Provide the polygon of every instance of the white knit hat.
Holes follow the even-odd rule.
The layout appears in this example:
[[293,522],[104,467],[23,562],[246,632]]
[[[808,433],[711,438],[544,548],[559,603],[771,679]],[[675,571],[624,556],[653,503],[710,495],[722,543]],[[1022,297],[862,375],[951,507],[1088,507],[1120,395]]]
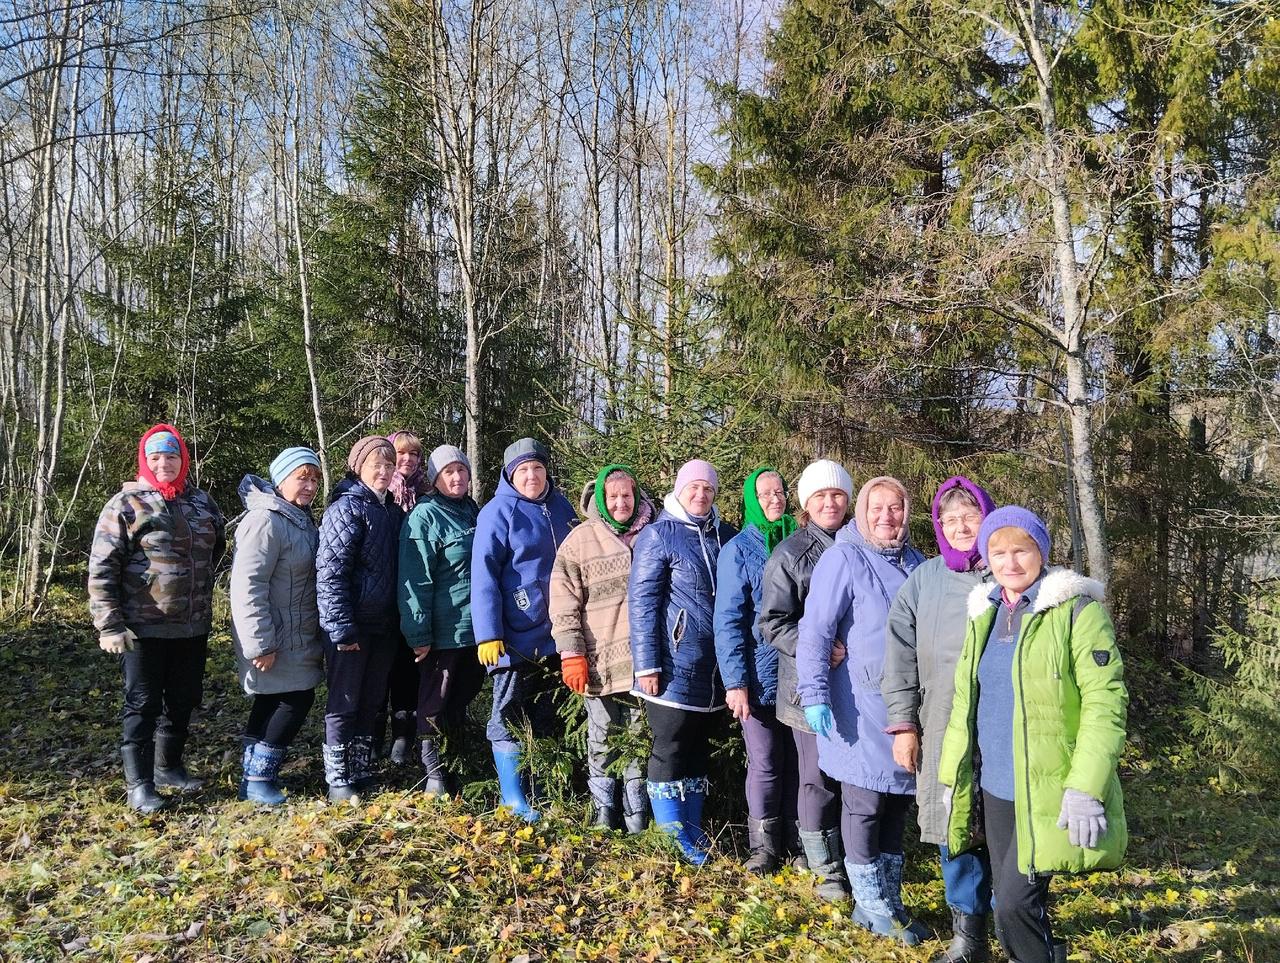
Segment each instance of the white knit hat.
[[796,486],[799,502],[799,507],[803,510],[809,499],[816,492],[827,489],[840,489],[852,500],[852,479],[843,466],[832,460],[821,459],[809,464],[802,473]]

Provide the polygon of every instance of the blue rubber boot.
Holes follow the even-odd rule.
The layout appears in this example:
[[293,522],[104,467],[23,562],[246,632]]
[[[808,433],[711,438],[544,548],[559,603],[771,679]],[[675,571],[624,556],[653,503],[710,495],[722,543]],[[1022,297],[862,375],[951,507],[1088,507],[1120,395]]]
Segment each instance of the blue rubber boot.
[[692,842],[705,853],[710,849],[711,841],[702,828],[702,818],[705,801],[709,786],[709,778],[704,776],[683,779],[684,793],[684,821],[688,835]]
[[528,822],[536,822],[539,818],[539,813],[531,807],[527,798],[524,779],[519,767],[519,753],[495,750],[493,754],[500,787],[502,804],[511,809],[513,813]]
[[277,778],[285,756],[285,747],[272,745],[258,741],[253,747],[247,764],[244,771],[244,800],[262,805],[273,806],[284,804],[286,797],[278,785]]
[[903,939],[907,945],[916,945],[931,938],[931,933],[908,913],[901,899],[904,859],[904,854],[881,853],[878,862],[882,880],[883,891],[893,910],[895,921],[915,940]]
[[874,934],[894,939],[907,945],[917,945],[921,940],[896,918],[892,901],[886,896],[879,861],[867,864],[854,863],[846,860],[845,864],[855,905],[852,918],[854,923],[863,927]]
[[708,858],[707,853],[696,845],[690,834],[685,812],[684,781],[677,780],[669,782],[647,782],[647,789],[655,823],[666,833],[674,838],[684,859],[693,865],[702,866]]

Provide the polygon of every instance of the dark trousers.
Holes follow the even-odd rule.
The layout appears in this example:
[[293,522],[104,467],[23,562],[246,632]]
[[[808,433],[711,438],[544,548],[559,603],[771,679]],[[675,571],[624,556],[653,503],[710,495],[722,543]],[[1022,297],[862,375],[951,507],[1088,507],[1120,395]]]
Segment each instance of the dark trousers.
[[288,747],[300,731],[315,700],[315,689],[309,689],[287,692],[255,695],[245,730],[245,737],[250,740],[280,747]]
[[841,801],[833,781],[819,768],[816,738],[814,733],[792,728],[792,735],[796,750],[799,785],[797,796],[797,813],[800,830],[807,832],[816,832],[835,829],[840,825]]
[[796,750],[790,727],[778,721],[773,706],[753,706],[750,716],[742,725],[747,758],[746,793],[749,817],[758,820],[780,818],[788,825],[796,819],[798,780]]
[[841,832],[846,858],[850,863],[867,864],[875,862],[882,853],[902,854],[904,832],[907,814],[914,797],[910,795],[874,791],[842,782],[841,787],[842,810]]
[[1019,872],[1015,809],[1015,804],[983,792],[985,830],[991,865],[997,937],[1008,956],[1019,963],[1052,963],[1053,942],[1049,904],[1049,875],[1039,875],[1029,881],[1026,873]]
[[396,649],[388,681],[388,698],[389,708],[392,715],[406,715],[414,712],[418,704],[420,681],[419,669],[420,663],[415,663],[415,656],[412,650],[401,638]]
[[705,777],[709,770],[709,736],[713,720],[713,713],[693,711],[659,704],[646,700],[645,707],[652,735],[652,747],[647,769],[648,779],[653,782],[668,782],[690,778]]
[[435,736],[445,729],[458,726],[465,716],[466,709],[483,687],[485,672],[484,666],[478,661],[476,647],[468,646],[461,648],[445,649],[433,648],[424,660],[415,666],[417,677],[416,708],[418,733],[423,736]]
[[325,716],[325,744],[340,745],[351,742],[354,737],[372,737],[376,715],[385,704],[388,676],[394,659],[396,648],[405,646],[397,632],[377,633],[367,632],[361,634],[358,640],[360,648],[355,651],[341,651],[331,645],[326,653],[326,667],[328,694]]
[[486,728],[486,734],[494,752],[514,753],[520,751],[520,738],[528,729],[535,738],[546,738],[555,731],[556,695],[560,687],[559,656],[555,654],[533,662],[513,653],[511,666],[494,669],[491,673],[493,684],[492,710]]
[[202,700],[204,672],[207,654],[207,634],[186,638],[139,638],[134,641],[134,648],[121,656],[124,681],[123,744],[143,745],[151,742],[154,736],[180,741],[186,739],[192,713]]

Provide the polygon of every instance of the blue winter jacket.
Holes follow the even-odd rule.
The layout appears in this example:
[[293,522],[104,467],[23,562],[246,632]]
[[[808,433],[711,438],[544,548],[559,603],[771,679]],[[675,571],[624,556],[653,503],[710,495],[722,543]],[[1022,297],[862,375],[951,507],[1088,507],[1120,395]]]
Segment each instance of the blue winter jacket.
[[578,519],[571,505],[549,477],[546,490],[540,499],[530,499],[518,494],[503,472],[493,499],[480,510],[472,551],[471,572],[471,612],[475,641],[503,640],[506,652],[497,667],[511,667],[513,654],[529,661],[556,653],[548,609],[550,576],[558,547]]
[[399,536],[403,513],[388,493],[381,498],[358,479],[348,478],[335,488],[321,522],[316,567],[317,598],[322,632],[331,645],[344,645],[358,642],[363,632],[397,632],[399,619],[396,582]]
[[[884,554],[867,543],[851,521],[837,533],[835,543],[822,555],[815,568],[799,629],[797,649],[798,691],[802,706],[830,705],[835,725],[829,736],[817,738],[820,768],[834,779],[877,792],[915,793],[915,779],[892,760],[892,737],[884,732],[887,724],[886,706],[881,693],[887,620],[892,601],[912,570],[925,561],[922,555],[909,545],[898,552]],[[828,665],[834,639],[841,639],[847,647],[847,657],[833,670]]]
[[628,590],[628,609],[633,668],[637,677],[657,668],[660,672],[658,696],[648,696],[635,689],[634,694],[661,704],[707,712],[723,706],[723,689],[718,678],[713,623],[716,592],[716,568],[722,547],[733,538],[737,530],[720,520],[715,510],[702,525],[695,523],[673,495],[668,495],[658,519],[645,528],[635,540]]
[[748,525],[724,547],[718,559],[714,621],[715,645],[719,670],[725,689],[746,688],[752,706],[772,706],[776,700],[778,684],[778,650],[764,642],[758,623],[762,594],[764,568],[768,557],[763,534],[754,526]]

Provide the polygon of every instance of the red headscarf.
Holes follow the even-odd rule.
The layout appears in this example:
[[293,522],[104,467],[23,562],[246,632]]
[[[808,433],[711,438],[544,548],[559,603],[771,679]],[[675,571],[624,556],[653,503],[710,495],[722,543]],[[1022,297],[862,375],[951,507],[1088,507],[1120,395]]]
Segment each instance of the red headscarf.
[[[184,439],[175,427],[167,424],[157,424],[144,433],[138,444],[138,477],[159,491],[166,501],[171,501],[178,497],[185,488],[190,462],[189,453]],[[161,432],[168,432],[177,439],[181,454],[181,466],[177,477],[173,482],[163,483],[158,481],[148,465],[145,451],[146,443],[150,437]]]

